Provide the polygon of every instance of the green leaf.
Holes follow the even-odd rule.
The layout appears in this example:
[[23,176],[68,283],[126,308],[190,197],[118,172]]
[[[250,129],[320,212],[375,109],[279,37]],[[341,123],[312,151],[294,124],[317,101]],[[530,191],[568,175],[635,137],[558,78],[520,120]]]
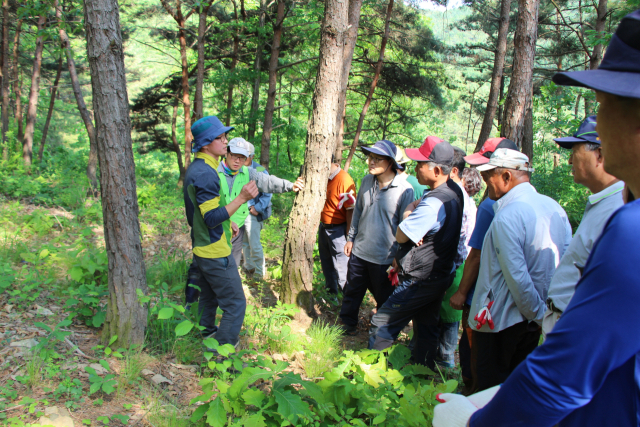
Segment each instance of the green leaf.
[[208,403],[198,406],[191,416],[190,419],[191,422],[195,423],[201,419],[208,410],[210,405],[211,404]]
[[108,344],[108,346],[110,346],[115,342],[117,341],[118,337],[119,336],[115,335],[114,336],[110,338],[110,340]]
[[41,322],[38,322],[34,323],[34,326],[41,328],[51,333],[52,331],[52,329],[50,327],[45,324]]
[[293,374],[292,372],[288,372],[286,375],[274,382],[273,389],[282,389],[288,385],[294,384],[298,384],[302,383],[302,379],[301,379],[299,374]]
[[206,412],[207,418],[207,422],[210,426],[215,427],[224,427],[227,421],[226,414],[226,410],[224,409],[222,401],[220,397],[218,397],[210,403],[208,411]]
[[386,419],[386,415],[384,414],[382,414],[377,416],[373,419],[372,423],[375,425],[379,424],[385,421]]
[[242,397],[247,405],[253,405],[260,408],[261,403],[266,397],[262,391],[253,388],[246,390],[243,394],[242,392]]
[[100,365],[108,371],[110,371],[110,368],[109,363],[102,359],[100,359],[99,362]]
[[100,390],[101,386],[102,386],[102,382],[96,382],[92,384],[91,384],[89,392],[90,395],[93,394],[99,390]]
[[112,420],[115,419],[119,420],[122,424],[126,425],[127,424],[130,417],[126,415],[118,414],[116,414],[111,417]]
[[183,336],[189,333],[190,332],[194,325],[191,321],[187,320],[184,320],[184,321],[178,324],[175,329],[176,336]]
[[392,347],[389,353],[389,361],[394,369],[398,370],[405,366],[408,362],[411,356],[411,352],[406,346],[402,345],[396,345]]
[[267,425],[265,422],[265,417],[260,414],[259,412],[248,417],[244,420],[243,425],[245,427],[266,427]]
[[115,380],[109,380],[111,381],[106,381],[102,383],[102,389],[105,393],[110,394],[115,391],[115,387],[117,383],[117,381]]
[[159,311],[158,315],[158,319],[161,320],[168,319],[172,317],[174,313],[174,309],[170,307],[164,307]]
[[73,268],[69,270],[69,274],[72,279],[78,282],[80,282],[83,276],[83,271],[82,269],[77,267],[73,267]]
[[104,311],[100,311],[94,315],[92,319],[93,326],[97,328],[101,326],[104,322],[106,317],[106,312]]
[[292,392],[287,390],[277,389],[279,390],[273,390],[272,392],[278,405],[278,413],[284,418],[291,422],[292,424],[297,425],[300,416],[306,416],[310,415],[308,405],[303,402],[300,396],[292,394]]
[[49,255],[49,251],[46,249],[44,249],[40,252],[39,257],[40,259],[44,259],[45,258]]
[[227,394],[231,400],[236,400],[247,387],[255,382],[260,379],[267,379],[271,378],[274,374],[273,372],[267,371],[260,368],[246,368],[241,375],[234,380]]
[[203,344],[209,349],[216,349],[220,346],[219,345],[218,341],[213,338],[207,338],[203,340]]

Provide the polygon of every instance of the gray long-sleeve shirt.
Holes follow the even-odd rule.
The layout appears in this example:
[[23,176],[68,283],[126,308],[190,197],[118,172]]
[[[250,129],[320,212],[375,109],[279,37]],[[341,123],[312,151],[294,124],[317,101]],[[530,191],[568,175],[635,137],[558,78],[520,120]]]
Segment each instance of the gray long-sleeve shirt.
[[366,175],[363,179],[359,190],[348,236],[348,241],[354,242],[352,253],[363,260],[380,265],[391,264],[397,250],[398,246],[395,236],[398,225],[402,220],[403,212],[410,203],[414,201],[413,187],[403,178],[396,176],[387,187],[380,189],[378,181],[374,175]]
[[[249,174],[249,179],[256,182],[256,184],[259,190],[264,193],[281,193],[288,192],[293,190],[293,183],[287,180],[278,177],[274,175],[268,175],[258,171],[253,168],[247,167]],[[227,180],[228,187],[231,191],[234,181],[237,174],[232,176],[225,173],[224,167],[223,167],[221,162],[218,168],[218,172],[222,173]],[[238,173],[243,173],[243,169],[242,167]]]

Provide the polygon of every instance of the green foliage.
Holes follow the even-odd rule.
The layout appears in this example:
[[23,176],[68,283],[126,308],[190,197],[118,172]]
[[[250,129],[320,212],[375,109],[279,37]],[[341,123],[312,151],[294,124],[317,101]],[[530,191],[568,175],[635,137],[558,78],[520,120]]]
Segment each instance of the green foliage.
[[306,333],[310,340],[305,344],[304,367],[307,377],[312,378],[318,377],[323,372],[330,370],[335,364],[342,352],[341,343],[342,331],[337,327],[332,326],[322,321],[313,323],[307,330]]

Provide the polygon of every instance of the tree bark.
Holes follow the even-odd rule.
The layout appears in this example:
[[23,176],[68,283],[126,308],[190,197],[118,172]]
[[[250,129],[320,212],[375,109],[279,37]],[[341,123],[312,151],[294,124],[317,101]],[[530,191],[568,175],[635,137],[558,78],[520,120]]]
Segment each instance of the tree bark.
[[[205,48],[204,44],[206,29],[206,23],[209,9],[212,3],[210,2],[205,6],[203,6],[202,10],[199,14],[198,39],[197,44],[198,56],[196,84],[196,89],[194,101],[194,120],[196,121],[203,117],[203,96],[204,74],[204,70]],[[182,182],[183,172],[181,169],[181,176],[180,183]],[[182,159],[178,162],[182,165]]]
[[8,160],[8,150],[6,134],[8,129],[9,121],[9,68],[8,39],[9,37],[9,9],[8,0],[4,0],[2,7],[3,11],[2,30],[2,67],[0,71],[2,82],[1,86],[2,100],[2,111],[1,115],[2,129],[2,136],[1,136],[3,151],[3,159]]
[[[39,35],[36,40],[36,44],[32,74],[31,85],[27,113],[27,119],[25,129],[25,134],[23,140],[23,158],[25,166],[29,169],[32,163],[33,139],[37,114],[37,107],[39,95],[39,88],[43,46],[43,36]],[[37,34],[41,34],[45,21],[45,15],[41,15],[38,20],[37,27]]]
[[182,155],[180,146],[177,140],[177,127],[178,103],[178,98],[176,98],[173,107],[172,119],[171,126],[171,136],[174,150],[177,156],[177,161],[178,163],[180,176],[179,177],[178,187],[182,187],[186,171],[182,159]]
[[259,33],[259,39],[254,62],[254,77],[252,98],[249,117],[248,130],[248,138],[250,142],[255,138],[256,124],[256,120],[259,107],[259,101],[261,78],[261,70],[262,54],[264,47],[264,41],[262,38],[262,29],[264,28],[265,20],[265,16],[266,0],[260,0]]
[[376,65],[374,77],[366,100],[359,118],[354,139],[344,166],[344,170],[348,171],[351,162],[358,145],[361,132],[365,117],[373,96],[382,68],[384,60],[384,55],[390,31],[390,21],[394,0],[390,0],[388,4],[385,21],[385,31],[381,43],[378,61]]
[[136,189],[135,167],[132,149],[131,128],[124,62],[123,42],[120,29],[118,0],[84,0],[84,14],[88,61],[90,67],[97,134],[105,242],[108,259],[108,275],[109,297],[106,320],[104,325],[102,339],[107,342],[113,336],[119,337],[114,345],[128,347],[133,344],[141,345],[144,341],[147,318],[147,307],[139,303],[136,291],[147,292],[146,275],[140,239],[139,213]]
[[501,136],[511,139],[521,148],[523,143],[526,111],[532,91],[534,62],[537,34],[537,28],[539,0],[518,0],[518,12],[517,25],[514,43],[515,51],[513,69],[504,108],[504,119],[501,131]]
[[522,152],[527,155],[531,163],[533,159],[533,121],[532,100],[533,96],[531,95],[529,98],[525,114],[524,129],[523,133]]
[[498,102],[503,73],[506,54],[510,15],[511,0],[501,0],[501,7],[498,33],[495,56],[489,95],[481,129],[479,137],[474,151],[479,151],[484,143],[490,136],[496,111],[498,107]]
[[284,0],[278,0],[276,21],[274,25],[274,34],[272,44],[271,55],[269,67],[269,84],[267,101],[265,109],[265,117],[263,125],[263,132],[261,142],[261,150],[260,161],[261,165],[268,169],[269,165],[269,154],[270,140],[273,122],[273,116],[275,109],[275,103],[277,84],[277,70],[281,39],[283,28],[283,22],[285,17]]
[[21,19],[17,21],[14,39],[13,54],[14,78],[13,89],[16,101],[16,110],[15,119],[17,123],[18,131],[17,137],[20,142],[23,138],[24,134],[23,123],[23,114],[21,100],[21,83],[19,63],[19,49],[21,29],[23,21]]
[[346,98],[349,74],[351,68],[354,51],[357,40],[361,10],[363,0],[349,0],[348,23],[348,28],[343,53],[343,59],[340,90],[339,94],[340,98],[338,107],[340,112],[337,118],[339,130],[336,140],[334,153],[336,162],[340,163],[342,159],[342,153],[344,134],[344,121],[346,113]]
[[236,3],[233,1],[236,24],[237,28],[233,38],[233,49],[231,66],[229,72],[230,78],[227,96],[227,103],[225,123],[226,126],[230,126],[231,120],[231,111],[233,106],[234,76],[235,69],[238,63],[238,55],[240,40],[239,34],[240,32],[239,20]]
[[340,0],[326,0],[324,16],[321,29],[320,57],[313,99],[313,112],[308,128],[308,134],[303,171],[306,187],[296,198],[290,216],[285,242],[282,281],[280,297],[284,303],[294,303],[310,312],[313,306],[312,290],[313,268],[313,250],[320,213],[326,197],[326,185],[330,168],[330,158],[333,151],[338,130],[336,117],[341,112],[338,108],[343,60],[344,40],[347,31],[348,15],[348,3]]
[[80,114],[86,129],[89,142],[89,155],[86,172],[91,188],[89,193],[96,197],[98,188],[97,175],[97,169],[98,157],[95,130],[91,114],[86,105],[82,92],[69,39],[67,34],[63,26],[62,13],[62,8],[58,0],[56,0],[54,4],[56,11],[56,17],[58,21],[60,40],[65,53],[73,91]]
[[55,80],[53,85],[51,89],[51,96],[47,116],[45,124],[43,129],[40,147],[38,155],[38,161],[42,163],[43,154],[49,127],[55,102],[55,99],[62,70],[62,66],[63,62],[62,55],[59,59]]

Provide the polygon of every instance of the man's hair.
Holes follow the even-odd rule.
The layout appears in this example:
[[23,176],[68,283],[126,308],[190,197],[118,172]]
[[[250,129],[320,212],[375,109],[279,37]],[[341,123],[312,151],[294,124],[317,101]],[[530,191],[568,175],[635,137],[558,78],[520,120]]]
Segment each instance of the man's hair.
[[464,158],[466,155],[465,151],[458,147],[453,147],[454,151],[453,161],[451,166],[457,168],[458,172],[457,174],[459,179],[462,179],[466,164]]
[[433,170],[436,166],[441,168],[443,174],[446,175],[450,174],[453,166],[449,165],[441,164],[433,162],[427,162],[429,169],[429,170]]
[[601,145],[596,143],[586,142],[584,145],[585,150],[591,152],[596,151],[599,147],[600,149]]
[[332,154],[331,157],[331,164],[332,164],[336,163],[335,154]]
[[469,196],[473,196],[481,190],[482,186],[482,179],[480,173],[474,168],[465,168],[465,169],[462,175],[462,179],[464,183],[464,187],[466,191]]
[[493,173],[497,174],[501,174],[505,171],[507,170],[511,173],[513,177],[517,179],[521,179],[525,176],[529,181],[531,177],[531,172],[522,170],[511,169],[509,168],[498,167],[494,169],[493,168]]

